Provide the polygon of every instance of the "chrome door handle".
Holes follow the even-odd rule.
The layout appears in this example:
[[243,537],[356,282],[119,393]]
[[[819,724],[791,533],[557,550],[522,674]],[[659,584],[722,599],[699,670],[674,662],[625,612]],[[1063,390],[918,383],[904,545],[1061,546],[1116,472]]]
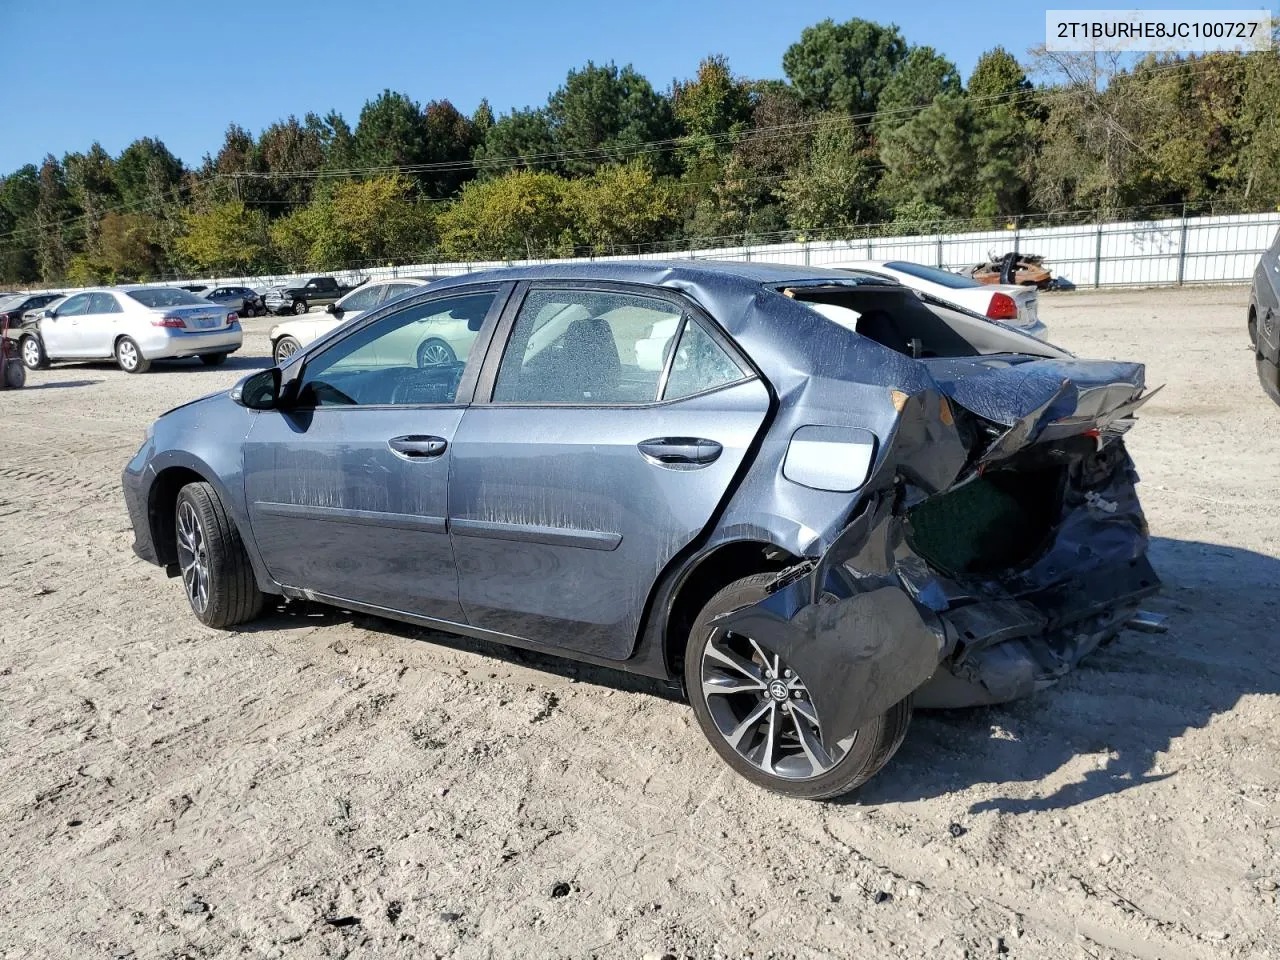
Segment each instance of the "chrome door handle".
[[648,439],[637,444],[638,449],[644,457],[652,462],[668,464],[688,464],[705,465],[714,462],[720,455],[723,449],[722,445],[715,441],[701,438],[674,437]]
[[442,455],[447,448],[447,442],[444,438],[432,436],[408,435],[394,438],[388,441],[388,447],[397,455],[405,459],[418,460],[433,459]]

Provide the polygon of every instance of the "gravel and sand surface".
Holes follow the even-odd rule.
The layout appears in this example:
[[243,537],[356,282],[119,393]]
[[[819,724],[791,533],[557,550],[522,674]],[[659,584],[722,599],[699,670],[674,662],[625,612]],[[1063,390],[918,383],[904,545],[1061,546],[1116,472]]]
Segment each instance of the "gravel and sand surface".
[[824,805],[784,800],[751,787],[718,762],[684,705],[635,679],[340,612],[279,612],[238,633],[205,630],[188,611],[179,583],[133,557],[118,476],[156,414],[266,365],[268,320],[250,321],[246,350],[218,370],[180,362],[132,378],[103,363],[64,366],[31,375],[26,389],[0,395],[0,957],[18,958],[323,957],[878,957],[1264,958],[1280,956],[1280,410],[1259,389],[1245,335],[1246,288],[1044,294],[1040,302],[1053,339],[1085,356],[1145,360],[1150,384],[1166,383],[1130,436],[1165,592],[1148,606],[1169,616],[1167,634],[1125,633],[1057,687],[1014,706],[917,715],[897,758],[853,799]]

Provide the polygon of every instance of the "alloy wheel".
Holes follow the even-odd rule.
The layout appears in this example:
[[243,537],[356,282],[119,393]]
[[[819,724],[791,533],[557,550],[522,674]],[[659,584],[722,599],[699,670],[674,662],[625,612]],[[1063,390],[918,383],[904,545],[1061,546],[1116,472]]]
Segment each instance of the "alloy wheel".
[[27,367],[34,369],[40,365],[41,357],[41,352],[39,343],[32,337],[28,337],[22,343],[22,352],[23,360]]
[[790,780],[807,780],[828,772],[840,762],[856,738],[856,734],[836,743],[827,743],[809,693],[800,676],[777,655],[753,639],[723,630],[715,630],[707,641],[702,656],[701,682],[702,694],[718,732],[741,758],[768,775]]
[[204,613],[209,603],[210,574],[206,540],[197,512],[190,502],[183,500],[179,505],[177,517],[177,549],[179,565],[185,589],[192,607],[199,613]]
[[286,337],[278,341],[275,347],[274,354],[274,358],[277,364],[281,363],[300,349],[299,343],[291,337]]
[[418,358],[420,367],[449,363],[455,361],[455,355],[448,345],[442,341],[434,340],[424,343],[419,349]]
[[136,347],[131,341],[125,340],[119,344],[117,351],[117,355],[120,365],[127,370],[132,370],[138,365],[139,359],[139,355]]

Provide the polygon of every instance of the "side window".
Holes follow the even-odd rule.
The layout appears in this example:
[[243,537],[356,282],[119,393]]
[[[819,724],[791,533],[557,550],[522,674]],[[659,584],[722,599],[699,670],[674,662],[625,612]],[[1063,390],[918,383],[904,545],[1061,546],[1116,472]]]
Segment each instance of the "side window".
[[663,396],[663,400],[673,400],[699,393],[743,379],[746,373],[700,323],[690,318],[686,322],[678,343]]
[[58,317],[82,315],[89,312],[89,307],[92,294],[80,294],[71,297],[64,302],[56,311]]
[[108,293],[96,293],[91,295],[91,301],[87,313],[96,314],[104,314],[119,313],[123,312],[113,295]]
[[353,293],[343,302],[343,311],[363,311],[368,310],[375,306],[381,298],[383,291],[382,285],[373,285]]
[[497,374],[493,398],[494,402],[637,404],[656,401],[667,347],[677,332],[682,311],[678,306],[657,297],[585,290],[531,290],[520,309]]
[[385,285],[385,294],[381,302],[385,302],[396,298],[409,291],[417,288],[415,284],[393,283]]
[[299,403],[304,406],[357,405],[412,405],[453,403],[472,346],[497,295],[488,292],[463,295],[421,303],[389,315],[351,334],[306,362],[300,387]]

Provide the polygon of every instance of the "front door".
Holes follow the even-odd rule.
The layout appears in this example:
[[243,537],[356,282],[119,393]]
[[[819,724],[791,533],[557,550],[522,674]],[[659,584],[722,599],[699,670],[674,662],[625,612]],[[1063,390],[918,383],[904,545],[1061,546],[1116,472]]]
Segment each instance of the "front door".
[[277,582],[321,595],[426,617],[462,622],[455,567],[446,526],[449,474],[454,438],[481,358],[460,346],[453,363],[418,366],[418,345],[404,334],[412,328],[427,338],[458,327],[478,332],[491,314],[496,322],[502,288],[493,286],[451,296],[441,295],[399,306],[394,312],[372,317],[304,361],[295,401],[288,410],[263,412],[256,418],[245,444],[245,486],[254,536],[269,572]]
[[89,309],[93,294],[82,293],[71,296],[58,307],[52,317],[41,320],[39,325],[40,335],[47,355],[54,359],[86,356],[82,341],[81,322]]
[[494,382],[463,415],[454,440],[448,512],[463,606],[471,625],[619,661],[631,655],[650,588],[667,563],[709,525],[769,410],[768,390],[722,335],[684,301],[653,288],[533,286],[517,313],[499,366],[481,379]]

